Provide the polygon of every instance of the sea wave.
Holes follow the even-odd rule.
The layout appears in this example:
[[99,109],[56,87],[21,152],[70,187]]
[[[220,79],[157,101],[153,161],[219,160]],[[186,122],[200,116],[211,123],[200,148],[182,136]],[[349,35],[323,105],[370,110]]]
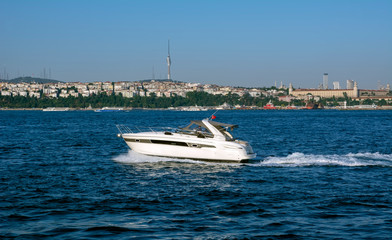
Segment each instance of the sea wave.
[[289,167],[306,166],[350,166],[354,167],[361,166],[381,166],[392,167],[392,154],[370,153],[369,152],[363,153],[351,153],[343,155],[334,154],[330,155],[304,154],[304,153],[297,152],[291,154],[287,156],[275,156],[267,157],[256,164],[256,165],[261,166],[285,166]]

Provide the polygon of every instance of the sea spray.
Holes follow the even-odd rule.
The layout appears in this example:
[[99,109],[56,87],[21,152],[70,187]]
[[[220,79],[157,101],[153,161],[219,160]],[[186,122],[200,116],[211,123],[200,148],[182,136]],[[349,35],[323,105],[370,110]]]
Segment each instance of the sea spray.
[[335,154],[331,155],[311,154],[306,154],[297,152],[291,154],[287,156],[271,157],[267,157],[256,165],[263,166],[289,167],[312,166],[347,166],[351,167],[366,166],[375,166],[392,167],[392,154],[368,153],[352,153],[341,155]]

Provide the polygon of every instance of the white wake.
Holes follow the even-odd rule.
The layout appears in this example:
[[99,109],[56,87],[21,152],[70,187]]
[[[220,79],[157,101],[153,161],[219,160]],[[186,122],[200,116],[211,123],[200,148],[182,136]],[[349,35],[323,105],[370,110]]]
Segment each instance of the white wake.
[[392,154],[370,153],[351,153],[343,155],[334,154],[332,155],[328,155],[306,154],[297,152],[287,156],[273,157],[268,157],[255,164],[261,166],[290,166],[294,167],[299,166],[349,166],[353,167],[360,166],[383,166],[392,167]]
[[117,156],[113,158],[113,160],[119,163],[126,164],[131,164],[154,163],[190,163],[200,165],[212,166],[223,167],[237,167],[242,165],[238,163],[222,162],[205,161],[201,160],[187,159],[172,158],[164,157],[149,156],[141,154],[138,153],[131,150],[130,150],[126,153],[124,153]]
[[371,166],[379,166],[392,167],[392,154],[370,153],[351,153],[342,155],[334,154],[330,155],[306,154],[297,152],[286,156],[271,156],[263,159],[252,161],[247,164],[230,163],[208,162],[199,160],[183,159],[149,156],[137,153],[131,150],[127,152],[119,155],[113,158],[114,161],[125,164],[152,163],[170,162],[199,164],[212,165],[231,165],[231,166],[235,165],[240,166],[240,165],[255,166],[280,167],[291,167],[314,166],[348,166],[352,167]]
[[195,160],[187,159],[182,159],[163,157],[149,156],[141,154],[138,153],[131,150],[130,149],[127,153],[121,154],[120,155],[113,158],[113,160],[117,162],[126,164],[139,163],[149,163],[170,162],[175,162],[194,163],[203,163],[205,162]]

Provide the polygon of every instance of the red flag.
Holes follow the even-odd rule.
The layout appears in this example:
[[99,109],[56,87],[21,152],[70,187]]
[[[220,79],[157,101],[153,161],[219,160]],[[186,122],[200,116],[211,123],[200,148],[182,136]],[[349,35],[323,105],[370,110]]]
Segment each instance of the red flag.
[[213,115],[212,114],[211,119],[216,119],[216,117],[217,116]]

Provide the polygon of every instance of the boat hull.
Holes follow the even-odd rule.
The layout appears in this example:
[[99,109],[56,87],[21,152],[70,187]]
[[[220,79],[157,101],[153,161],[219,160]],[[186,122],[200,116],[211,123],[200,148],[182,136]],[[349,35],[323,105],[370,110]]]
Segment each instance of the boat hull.
[[186,159],[193,159],[211,161],[241,162],[245,162],[256,157],[256,156],[249,144],[243,141],[241,143],[234,141],[221,141],[193,138],[186,136],[182,137],[170,138],[156,134],[153,136],[144,136],[136,134],[123,134],[122,137],[130,148],[134,151],[146,155]]

